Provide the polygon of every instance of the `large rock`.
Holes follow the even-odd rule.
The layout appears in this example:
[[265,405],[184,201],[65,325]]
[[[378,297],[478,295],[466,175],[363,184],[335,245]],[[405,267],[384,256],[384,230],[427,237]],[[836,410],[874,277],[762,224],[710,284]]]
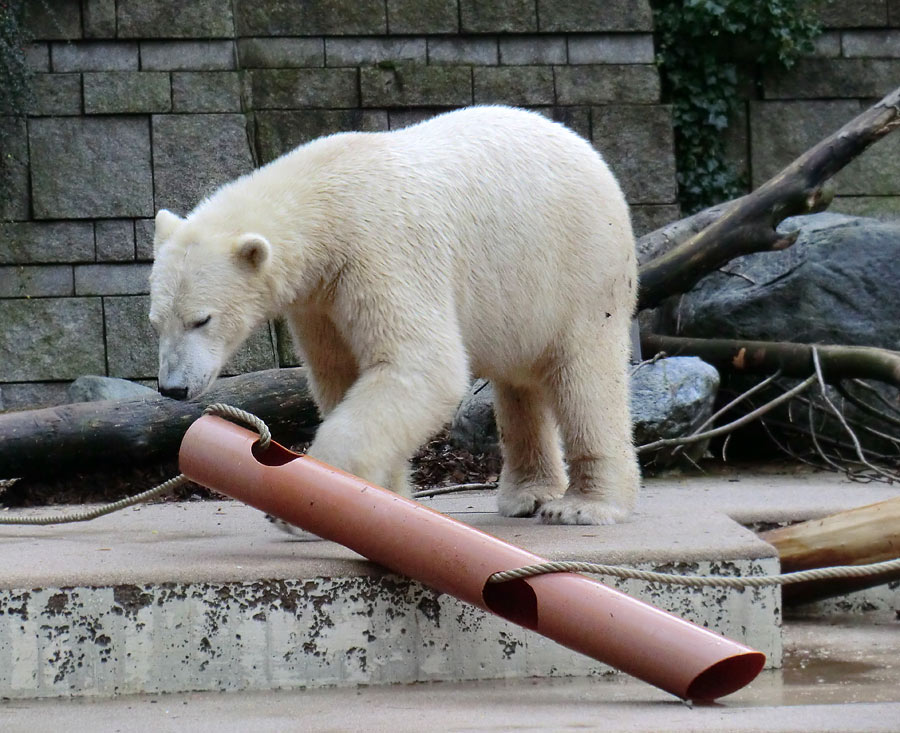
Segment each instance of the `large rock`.
[[897,296],[897,284],[900,279],[900,223],[825,213],[785,220],[778,232],[801,231],[797,242],[787,250],[752,254],[735,260],[700,281],[696,287],[677,301],[664,327],[667,332],[686,336],[796,341],[794,342],[868,345],[900,350],[900,300]]
[[[711,415],[719,385],[718,370],[695,357],[671,357],[640,365],[632,377],[631,400],[636,445],[646,444],[661,438],[677,437],[690,433]],[[482,453],[499,454],[498,434],[493,411],[493,390],[487,380],[476,380],[460,405],[451,425],[450,440],[453,445],[476,454]],[[657,453],[648,457],[656,469],[672,463],[669,454]],[[692,457],[700,456],[705,449],[705,444],[697,444],[685,452]]]
[[126,399],[157,396],[157,392],[150,388],[127,380],[94,375],[85,375],[79,377],[69,385],[67,392],[68,397],[71,402],[87,402],[120,399]]
[[459,406],[450,427],[450,441],[455,446],[475,454],[488,453],[495,455],[499,454],[499,437],[493,409],[494,392],[489,381],[477,378],[473,383],[468,393]]
[[[644,445],[662,438],[672,438],[686,435],[692,432],[711,415],[719,387],[719,374],[715,368],[696,357],[671,357],[644,364],[637,369],[631,380],[631,400],[635,445]],[[658,453],[648,456],[656,467],[662,467],[672,462],[668,453]],[[690,457],[699,457],[705,451],[706,443],[697,443],[685,451]]]

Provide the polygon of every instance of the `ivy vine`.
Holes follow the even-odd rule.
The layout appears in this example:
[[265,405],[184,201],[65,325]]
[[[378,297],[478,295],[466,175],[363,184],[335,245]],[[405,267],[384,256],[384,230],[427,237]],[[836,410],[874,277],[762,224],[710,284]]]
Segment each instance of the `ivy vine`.
[[741,103],[740,89],[748,82],[753,83],[758,69],[767,66],[790,68],[799,56],[812,50],[812,40],[820,31],[810,12],[810,3],[799,0],[655,0],[654,7],[657,60],[662,79],[664,100],[672,105],[680,202],[685,215],[744,193],[745,184],[726,159],[723,131],[727,129]]

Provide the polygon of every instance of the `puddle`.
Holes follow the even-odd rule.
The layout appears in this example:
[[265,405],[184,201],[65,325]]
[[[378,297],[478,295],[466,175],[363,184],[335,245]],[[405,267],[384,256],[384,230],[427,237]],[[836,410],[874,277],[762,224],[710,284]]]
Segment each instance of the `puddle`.
[[845,619],[791,620],[785,622],[784,633],[785,649],[783,669],[763,673],[749,687],[725,699],[722,703],[729,706],[786,705],[889,702],[900,702],[900,621],[881,615],[877,617],[859,616]]

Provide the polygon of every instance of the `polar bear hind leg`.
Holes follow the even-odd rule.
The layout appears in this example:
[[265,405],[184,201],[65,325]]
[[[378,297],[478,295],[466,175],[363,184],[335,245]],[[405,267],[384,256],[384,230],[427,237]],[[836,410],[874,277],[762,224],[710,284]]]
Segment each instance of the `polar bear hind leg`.
[[513,517],[532,516],[545,503],[562,496],[566,488],[566,478],[556,421],[544,389],[538,385],[526,387],[495,381],[493,385],[494,393],[494,407],[500,435],[503,464],[499,483],[498,508],[500,514]]
[[624,520],[633,509],[638,490],[639,471],[632,443],[627,364],[625,348],[630,319],[621,312],[582,332],[582,338],[571,338],[557,353],[555,367],[549,371],[547,383],[564,442],[569,484],[564,496],[544,504],[538,512],[543,523],[564,524],[609,524]]

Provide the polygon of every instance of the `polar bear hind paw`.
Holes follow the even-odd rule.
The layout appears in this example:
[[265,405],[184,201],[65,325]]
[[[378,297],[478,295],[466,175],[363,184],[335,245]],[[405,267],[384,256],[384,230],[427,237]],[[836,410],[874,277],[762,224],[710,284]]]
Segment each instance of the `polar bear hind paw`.
[[591,499],[581,496],[565,496],[542,505],[538,514],[539,521],[544,524],[587,525],[604,525],[613,524],[623,521],[629,514],[628,510],[613,502],[602,499]]

